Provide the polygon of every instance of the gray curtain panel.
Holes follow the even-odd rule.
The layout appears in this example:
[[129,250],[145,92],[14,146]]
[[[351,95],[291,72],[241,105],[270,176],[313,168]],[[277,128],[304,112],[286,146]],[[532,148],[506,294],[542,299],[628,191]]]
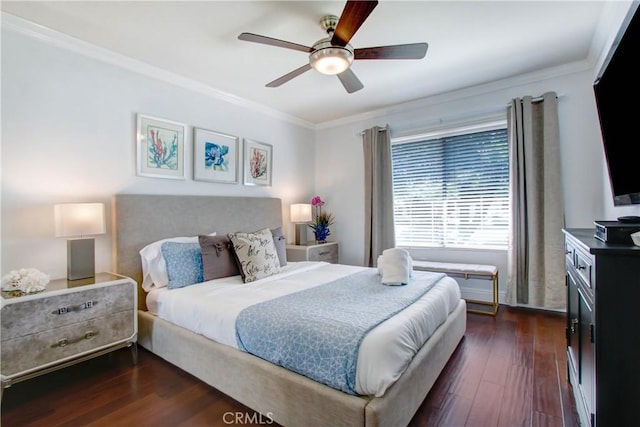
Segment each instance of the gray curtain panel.
[[393,212],[393,192],[390,132],[388,126],[382,128],[377,126],[363,131],[364,169],[365,199],[365,214],[364,223],[365,229],[364,266],[375,267],[375,262],[384,249],[395,247],[395,236]]
[[539,100],[534,101],[531,96],[513,99],[508,109],[508,125],[510,156],[511,225],[508,257],[507,302],[512,305],[526,305],[540,308],[561,309],[566,307],[564,255],[563,237],[564,217],[559,140],[559,131],[556,93],[548,92]]

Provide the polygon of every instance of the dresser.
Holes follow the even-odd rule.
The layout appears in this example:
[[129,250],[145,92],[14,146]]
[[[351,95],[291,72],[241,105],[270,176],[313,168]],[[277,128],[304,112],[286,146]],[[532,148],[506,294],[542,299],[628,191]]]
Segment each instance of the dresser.
[[595,229],[564,229],[567,294],[567,349],[568,377],[571,382],[581,426],[618,426],[637,425],[640,396],[640,342],[637,331],[638,319],[636,311],[640,298],[640,248],[629,244],[606,244],[593,237]]
[[331,263],[339,263],[339,243],[334,241],[335,242],[328,242],[320,244],[296,245],[286,245],[287,261],[325,261]]
[[137,360],[137,286],[135,281],[127,277],[109,273],[99,273],[94,278],[72,281],[64,279],[51,281],[44,292],[16,297],[3,291],[0,312],[1,333],[0,362],[0,392],[14,383],[89,359],[123,347],[131,347],[134,364]]

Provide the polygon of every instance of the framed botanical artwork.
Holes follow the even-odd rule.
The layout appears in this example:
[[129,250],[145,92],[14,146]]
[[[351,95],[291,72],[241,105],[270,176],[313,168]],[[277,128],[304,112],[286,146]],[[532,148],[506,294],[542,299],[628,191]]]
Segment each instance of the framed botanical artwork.
[[245,138],[244,149],[244,185],[259,185],[270,186],[272,182],[272,145],[248,139]]
[[184,124],[150,116],[138,114],[137,127],[137,174],[141,176],[172,179],[185,179],[184,162],[185,126]]
[[202,181],[238,184],[239,150],[239,138],[237,137],[204,129],[194,128],[193,139],[194,180]]

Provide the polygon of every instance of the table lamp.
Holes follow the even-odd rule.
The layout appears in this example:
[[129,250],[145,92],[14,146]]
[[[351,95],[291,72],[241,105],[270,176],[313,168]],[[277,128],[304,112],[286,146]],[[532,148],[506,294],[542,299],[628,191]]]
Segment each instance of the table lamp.
[[[290,216],[291,222],[295,223],[295,244],[299,245],[306,242],[306,223],[310,222],[312,219],[312,210],[310,204],[290,204]],[[304,240],[300,237],[304,235],[305,236]]]
[[89,236],[106,233],[105,218],[105,209],[103,203],[66,203],[54,205],[55,233],[56,237],[78,237],[67,241],[67,280],[75,280],[95,277],[95,247],[94,238]]

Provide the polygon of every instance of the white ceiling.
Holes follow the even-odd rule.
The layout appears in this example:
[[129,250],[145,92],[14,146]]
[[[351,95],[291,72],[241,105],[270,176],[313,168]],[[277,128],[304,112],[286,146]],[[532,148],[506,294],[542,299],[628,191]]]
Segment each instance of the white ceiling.
[[341,15],[345,2],[313,1],[185,1],[21,2],[3,0],[0,7],[3,11],[204,84],[233,96],[266,106],[315,125],[450,91],[579,61],[593,61],[593,51],[606,9],[604,1],[381,1],[351,40],[354,48],[421,42],[429,43],[426,58],[418,60],[355,61],[351,68],[364,85],[364,89],[352,94],[347,93],[336,76],[326,76],[310,70],[277,88],[266,88],[265,84],[305,64],[309,60],[304,52],[237,40],[241,32],[250,32],[309,46],[325,36],[317,21],[325,14]]

